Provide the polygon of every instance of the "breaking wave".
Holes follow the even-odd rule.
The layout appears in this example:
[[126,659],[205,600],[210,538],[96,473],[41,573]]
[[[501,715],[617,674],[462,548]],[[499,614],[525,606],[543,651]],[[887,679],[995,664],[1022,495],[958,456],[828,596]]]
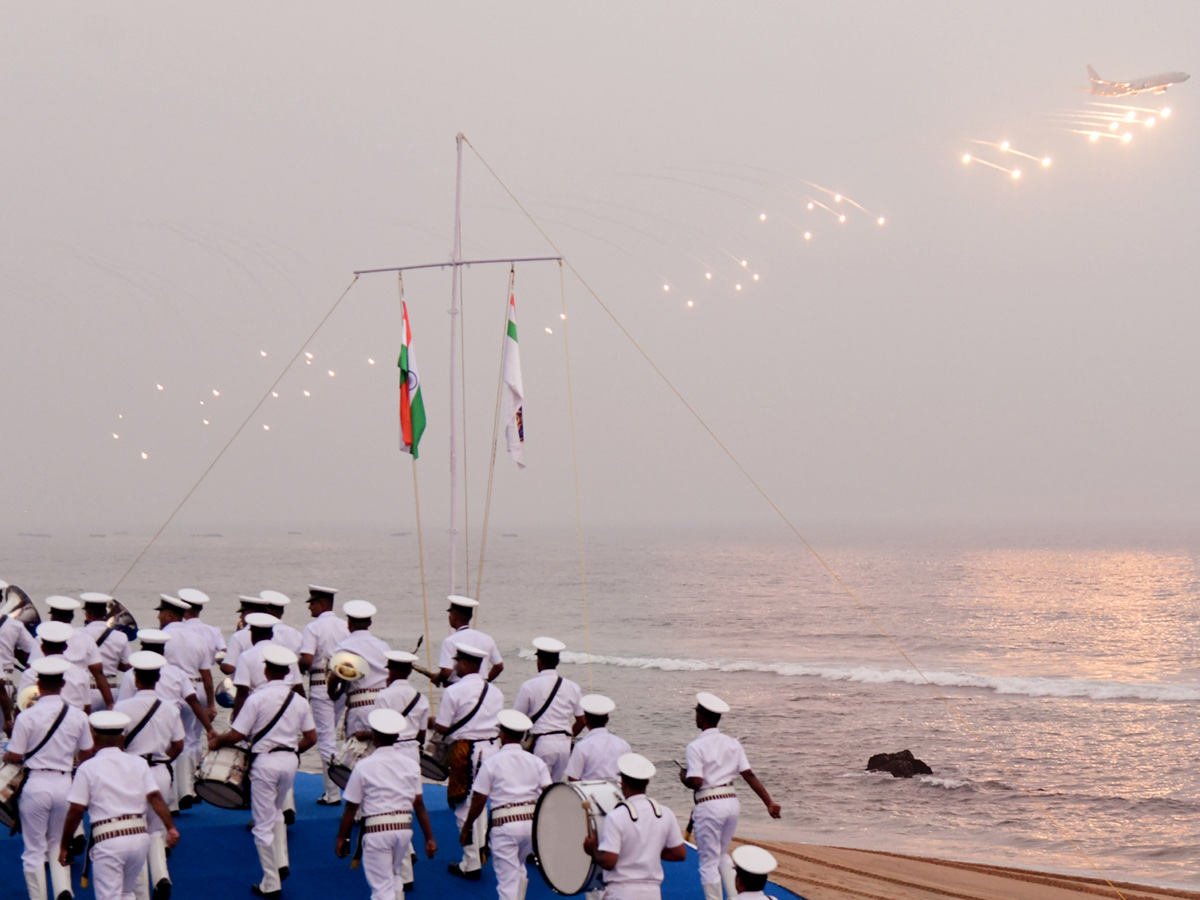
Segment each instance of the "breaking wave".
[[[1062,698],[1080,698],[1104,701],[1127,700],[1159,702],[1200,702],[1200,683],[1144,683],[1109,680],[1050,677],[989,676],[960,672],[926,671],[927,680],[940,687],[983,689],[1002,695]],[[925,680],[915,671],[910,669],[887,669],[868,666],[846,667],[730,660],[591,655],[592,664],[669,671],[759,672],[794,678],[808,678],[865,684],[896,684],[923,685]],[[561,656],[563,663],[586,664],[589,660],[587,653],[565,652]],[[520,656],[527,658],[533,657],[533,650],[522,650]]]

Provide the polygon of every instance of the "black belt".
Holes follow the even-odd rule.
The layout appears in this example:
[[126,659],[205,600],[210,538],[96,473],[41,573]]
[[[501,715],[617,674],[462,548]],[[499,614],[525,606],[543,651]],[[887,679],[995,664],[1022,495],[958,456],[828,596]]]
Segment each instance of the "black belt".
[[532,736],[536,738],[553,735],[559,735],[570,736],[570,732],[563,730],[556,730],[554,731],[539,733],[533,731]]
[[268,751],[265,752],[270,753],[284,752],[296,754],[298,756],[301,754],[297,748],[279,747],[275,747]]

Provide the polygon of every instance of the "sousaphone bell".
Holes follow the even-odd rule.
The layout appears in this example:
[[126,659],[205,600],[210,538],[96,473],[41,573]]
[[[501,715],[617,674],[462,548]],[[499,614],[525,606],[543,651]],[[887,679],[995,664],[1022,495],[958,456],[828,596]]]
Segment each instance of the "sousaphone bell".
[[330,678],[330,696],[335,699],[345,690],[347,684],[359,681],[366,677],[371,671],[370,665],[365,658],[352,652],[343,650],[336,653],[329,659],[328,670]]
[[3,591],[0,606],[0,617],[14,618],[23,624],[32,635],[36,636],[36,630],[41,621],[41,617],[29,596],[24,590],[15,585],[9,585]]

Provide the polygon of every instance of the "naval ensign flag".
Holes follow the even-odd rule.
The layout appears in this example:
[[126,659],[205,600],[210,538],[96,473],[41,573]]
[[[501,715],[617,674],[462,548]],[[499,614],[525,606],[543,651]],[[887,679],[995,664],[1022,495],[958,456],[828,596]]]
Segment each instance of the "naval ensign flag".
[[401,429],[400,450],[411,454],[414,460],[418,458],[418,443],[425,428],[426,420],[419,379],[411,345],[412,338],[406,304],[402,304],[403,314],[403,330],[401,351],[398,359],[400,396],[399,401],[399,414]]
[[503,365],[503,380],[505,387],[503,399],[503,412],[506,429],[507,446],[510,456],[520,467],[524,469],[523,448],[524,435],[523,426],[523,389],[521,373],[515,307],[515,296],[510,293]]

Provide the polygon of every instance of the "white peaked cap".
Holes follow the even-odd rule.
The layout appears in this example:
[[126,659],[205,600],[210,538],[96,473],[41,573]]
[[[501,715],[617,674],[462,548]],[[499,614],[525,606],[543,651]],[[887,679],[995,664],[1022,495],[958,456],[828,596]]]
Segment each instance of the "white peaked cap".
[[0,578],[0,591],[7,589],[10,586],[8,582]]
[[82,605],[79,601],[73,598],[60,595],[53,595],[46,599],[47,606],[51,609],[73,611],[80,609]]
[[615,709],[615,702],[606,696],[597,694],[589,694],[582,697],[580,702],[584,712],[596,716],[606,716],[612,713]]
[[286,607],[291,602],[289,597],[281,592],[273,590],[264,590],[259,593],[263,602],[269,605],[279,607]]
[[390,709],[382,708],[373,710],[368,717],[368,725],[372,730],[385,735],[399,735],[405,727],[406,719],[400,712]]
[[479,605],[479,601],[462,595],[449,595],[447,599],[452,606],[468,609],[476,609]]
[[392,650],[384,654],[388,661],[397,663],[410,664],[417,662],[419,658],[417,655],[406,651]]
[[144,643],[147,642],[155,644],[162,644],[171,639],[171,635],[168,633],[159,629],[140,629],[137,633],[138,639]]
[[192,606],[202,606],[208,603],[210,600],[209,596],[201,590],[193,588],[183,588],[178,591],[178,596],[187,603]]
[[121,732],[133,722],[130,717],[124,713],[110,710],[103,710],[91,714],[88,719],[93,729],[99,732]]
[[48,657],[42,656],[32,662],[31,665],[37,675],[54,676],[62,676],[74,665],[61,656],[56,656]]
[[644,756],[634,753],[627,753],[618,758],[618,769],[621,774],[629,778],[640,781],[649,781],[656,773],[656,767]]
[[542,652],[557,654],[566,649],[566,645],[560,641],[550,637],[541,636],[533,639],[532,643],[535,649]]
[[66,643],[70,638],[75,630],[72,626],[64,622],[47,621],[37,625],[36,635],[39,640],[51,643]]
[[239,595],[238,599],[241,604],[263,605],[267,605],[267,602],[261,596]]
[[718,715],[722,715],[729,712],[731,708],[725,701],[713,694],[706,692],[701,692],[695,695],[697,703],[701,708]]
[[262,651],[262,656],[265,662],[276,666],[289,667],[296,664],[299,661],[297,655],[289,649],[273,642],[265,642]]
[[310,584],[309,583],[308,589],[311,593],[328,595],[332,597],[338,593],[338,589],[334,588]]
[[80,600],[85,604],[93,604],[102,603],[106,604],[115,599],[111,596],[107,594],[99,592],[85,592],[80,594]]
[[533,726],[532,720],[524,714],[514,709],[503,709],[498,714],[498,722],[501,727],[511,732],[520,733],[524,733],[530,730]]
[[742,845],[733,850],[732,855],[733,862],[736,867],[750,874],[767,876],[777,868],[777,860],[772,854],[763,848],[751,845]]
[[487,651],[466,643],[457,643],[455,646],[456,656],[461,655],[482,660],[489,655]]
[[375,616],[378,611],[374,604],[364,600],[356,599],[345,603],[342,610],[344,615],[348,618],[361,619],[369,619]]
[[159,608],[161,609],[164,605],[180,611],[185,611],[190,608],[190,604],[180,598],[165,594],[160,594],[160,599]]
[[279,620],[277,617],[268,613],[256,612],[245,615],[244,619],[245,624],[253,628],[268,628],[278,624]]
[[156,671],[161,669],[167,664],[167,660],[162,654],[152,651],[137,651],[129,655],[129,663],[131,667],[136,670],[147,671]]

